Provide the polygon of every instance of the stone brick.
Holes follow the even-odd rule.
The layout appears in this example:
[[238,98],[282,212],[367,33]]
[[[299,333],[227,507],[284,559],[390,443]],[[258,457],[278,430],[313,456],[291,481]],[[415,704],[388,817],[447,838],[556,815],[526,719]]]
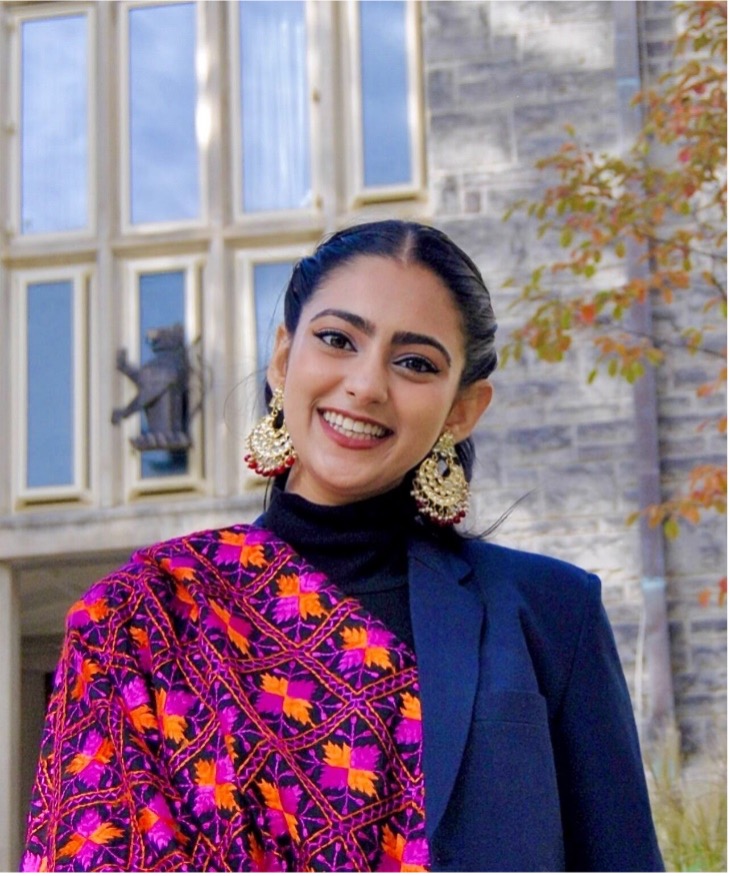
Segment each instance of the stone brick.
[[431,122],[432,140],[430,154],[433,168],[455,170],[467,164],[472,167],[488,167],[497,165],[508,165],[513,162],[515,151],[512,113],[508,110],[491,109],[487,111],[475,109],[470,111],[456,111],[434,115]]
[[597,22],[584,24],[575,24],[565,27],[553,27],[526,32],[523,37],[523,58],[526,66],[544,68],[551,70],[571,68],[590,69],[603,69],[611,66],[613,62],[613,31],[612,22]]
[[432,112],[449,108],[453,105],[455,92],[455,78],[453,69],[438,68],[429,72],[427,79],[427,96],[428,104]]

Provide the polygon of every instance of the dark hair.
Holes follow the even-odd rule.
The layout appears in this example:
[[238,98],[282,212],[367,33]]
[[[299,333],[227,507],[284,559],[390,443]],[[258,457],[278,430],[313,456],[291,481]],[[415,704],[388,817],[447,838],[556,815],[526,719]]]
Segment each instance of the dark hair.
[[[489,292],[478,269],[470,257],[445,234],[436,228],[413,222],[394,220],[386,220],[357,225],[339,231],[322,241],[311,256],[301,259],[296,265],[285,293],[284,320],[288,332],[293,335],[298,325],[303,308],[328,275],[336,269],[361,256],[381,256],[424,266],[438,276],[449,290],[460,313],[465,343],[465,364],[459,384],[464,387],[489,376],[496,367],[497,357],[494,338],[497,327]],[[467,478],[471,478],[474,459],[473,441],[469,438],[457,444],[457,451]],[[271,389],[266,385],[266,400],[270,401]]]

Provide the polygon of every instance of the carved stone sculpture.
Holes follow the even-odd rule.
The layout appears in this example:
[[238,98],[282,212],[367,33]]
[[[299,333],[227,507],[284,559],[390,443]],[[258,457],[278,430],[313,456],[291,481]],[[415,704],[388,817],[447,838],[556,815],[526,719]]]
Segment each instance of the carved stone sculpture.
[[180,324],[154,329],[147,332],[146,339],[155,355],[144,365],[136,367],[129,363],[126,349],[119,349],[115,366],[135,383],[138,389],[137,395],[126,407],[114,409],[111,422],[116,426],[122,419],[143,410],[146,418],[146,427],[140,436],[131,439],[132,445],[139,451],[156,450],[182,451],[190,448],[188,387],[190,368],[185,344],[184,329]]

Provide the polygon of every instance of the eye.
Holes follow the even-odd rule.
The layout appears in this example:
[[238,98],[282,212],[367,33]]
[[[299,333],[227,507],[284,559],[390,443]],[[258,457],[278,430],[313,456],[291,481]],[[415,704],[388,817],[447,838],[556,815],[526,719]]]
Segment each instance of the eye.
[[410,371],[420,374],[435,374],[439,373],[439,368],[426,357],[414,355],[407,355],[397,360],[395,364]]
[[354,350],[354,347],[349,337],[343,332],[331,329],[327,329],[315,332],[315,336],[321,340],[326,345],[337,350]]

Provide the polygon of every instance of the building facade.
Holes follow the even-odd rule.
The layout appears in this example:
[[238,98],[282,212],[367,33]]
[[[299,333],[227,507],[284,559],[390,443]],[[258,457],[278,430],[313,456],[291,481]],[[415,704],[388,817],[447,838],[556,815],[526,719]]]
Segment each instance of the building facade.
[[[395,216],[434,222],[475,257],[491,290],[503,334],[516,321],[504,280],[550,257],[523,222],[503,223],[504,208],[539,185],[533,162],[560,145],[568,122],[599,149],[624,149],[637,122],[628,102],[656,57],[666,53],[674,22],[669,3],[490,0],[223,2],[0,2],[0,339],[5,365],[0,374],[0,467],[0,588],[5,609],[0,616],[0,687],[7,705],[0,716],[0,865],[15,868],[51,672],[57,659],[66,610],[92,583],[140,546],[188,531],[252,519],[263,507],[263,485],[243,464],[245,434],[262,410],[262,375],[288,272],[328,232],[354,222]],[[586,344],[558,366],[525,361],[495,375],[495,400],[478,432],[472,528],[485,528],[520,498],[519,505],[492,538],[518,547],[558,555],[599,573],[641,726],[646,709],[646,582],[640,528],[625,525],[638,497],[636,398],[630,386],[608,379],[585,383],[591,349]],[[666,610],[674,710],[686,752],[703,753],[723,744],[725,705],[724,611],[697,599],[725,573],[724,521],[709,521],[662,547],[666,573],[660,582]],[[131,403],[138,388],[119,369],[121,349],[130,365],[149,363],[151,330],[180,324],[192,361],[190,446],[140,450],[132,444],[144,427],[139,412],[112,423],[113,412]],[[657,376],[655,394],[660,475],[666,488],[694,463],[723,457],[723,441],[698,427],[714,411],[691,388],[701,362],[677,355]]]

